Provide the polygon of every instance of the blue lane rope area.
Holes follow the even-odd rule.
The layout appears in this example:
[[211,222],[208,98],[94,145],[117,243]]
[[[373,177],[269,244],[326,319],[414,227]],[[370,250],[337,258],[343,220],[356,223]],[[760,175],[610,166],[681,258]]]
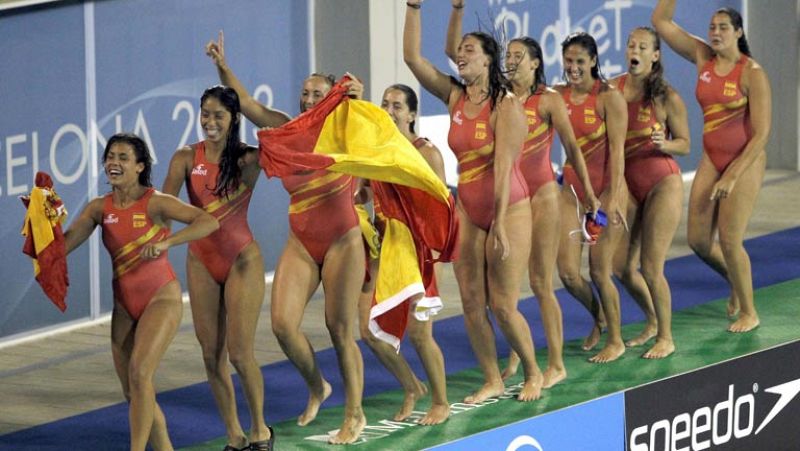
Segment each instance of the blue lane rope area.
[[[0,436],[0,449],[26,450],[65,449],[128,450],[128,403],[119,404]],[[176,448],[188,446],[221,437],[225,432],[207,383],[199,383],[178,389],[157,393],[158,401],[165,413],[171,437]],[[800,278],[800,265],[797,260],[800,249],[800,226],[745,241],[752,262],[754,289]],[[676,311],[728,296],[729,290],[725,282],[695,256],[691,255],[670,260],[666,264],[665,272],[671,288],[673,307]],[[261,367],[265,382],[265,407],[268,423],[275,423],[295,417],[303,411],[307,398],[306,386],[295,369],[287,360]],[[477,363],[473,357],[461,316],[437,320],[434,327],[435,337],[444,352],[448,374],[475,367]],[[578,302],[562,289],[556,293],[563,310],[565,341],[583,337],[591,325],[591,319]],[[359,342],[365,363],[364,397],[399,388],[399,384],[379,363],[363,343]],[[343,389],[333,348],[316,352],[324,376],[335,387],[332,396],[323,404],[323,408],[343,405]],[[520,302],[520,309],[531,324],[536,345],[542,348],[546,343],[540,321],[537,302],[531,297]],[[639,309],[624,290],[620,288],[623,324],[644,320]],[[420,378],[425,374],[411,346],[405,343],[400,349]],[[243,395],[238,384],[238,378],[234,376],[241,424],[246,427],[250,422]],[[499,357],[507,356],[508,346],[501,338],[497,344]],[[446,302],[459,302],[449,298]]]

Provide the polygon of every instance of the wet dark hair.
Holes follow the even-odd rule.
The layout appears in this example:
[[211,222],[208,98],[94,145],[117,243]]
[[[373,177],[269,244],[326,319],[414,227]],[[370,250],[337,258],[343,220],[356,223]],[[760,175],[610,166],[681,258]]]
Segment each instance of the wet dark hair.
[[134,134],[130,133],[117,133],[109,138],[104,150],[102,160],[105,164],[110,149],[116,144],[127,144],[132,147],[136,158],[136,163],[144,163],[144,170],[139,174],[138,179],[139,184],[146,187],[151,187],[152,158],[146,143],[141,138]]
[[737,41],[738,48],[740,52],[748,56],[751,56],[749,45],[747,41],[743,27],[743,20],[741,14],[735,9],[728,7],[724,7],[717,10],[714,14],[724,14],[729,17],[735,30],[742,30],[742,34]]
[[[645,81],[644,88],[644,93],[643,100],[646,102],[651,102],[658,98],[663,100],[669,89],[669,85],[664,77],[664,71],[662,63],[660,58],[652,64],[652,68],[650,73]],[[633,32],[638,31],[643,31],[649,33],[652,37],[654,50],[660,50],[660,39],[655,30],[650,27],[642,26],[634,29]]]
[[540,44],[534,39],[527,36],[512,39],[509,43],[519,43],[525,46],[531,60],[539,59],[539,65],[535,70],[533,86],[531,88],[531,93],[533,93],[542,85],[546,86],[547,83],[544,69],[543,54]]
[[307,78],[308,79],[314,77],[316,77],[324,79],[330,87],[334,86],[336,82],[334,75],[330,74],[323,73],[317,72],[315,72],[310,74]]
[[238,188],[241,178],[241,168],[238,163],[246,151],[246,147],[240,143],[240,105],[239,98],[235,90],[227,86],[215,85],[205,90],[200,101],[201,108],[209,98],[216,98],[231,115],[231,122],[227,132],[226,142],[220,158],[219,171],[213,193],[220,197],[226,196]]
[[484,32],[477,31],[468,33],[463,36],[462,40],[468,37],[474,37],[480,42],[483,53],[491,60],[488,68],[489,76],[489,90],[488,95],[490,99],[492,108],[494,108],[499,98],[511,90],[509,83],[506,78],[500,65],[502,58],[501,48],[496,39],[490,35]]
[[[567,37],[562,43],[562,57],[568,48],[573,45],[578,45],[587,51],[590,56],[596,59],[596,63],[591,69],[591,74],[594,79],[606,80],[600,69],[600,61],[598,53],[598,48],[595,40],[592,36],[585,32],[576,32],[567,36]],[[566,73],[563,74],[565,81],[567,80]]]
[[[416,94],[412,88],[404,84],[394,84],[390,86],[385,90],[395,90],[403,92],[405,94],[406,104],[408,107],[410,112],[417,113],[418,109],[418,98]],[[415,134],[415,121],[410,122],[410,131]]]

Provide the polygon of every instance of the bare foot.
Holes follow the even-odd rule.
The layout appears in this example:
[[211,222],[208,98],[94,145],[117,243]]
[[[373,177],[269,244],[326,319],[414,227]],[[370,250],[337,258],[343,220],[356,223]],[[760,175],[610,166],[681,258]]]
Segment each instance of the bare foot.
[[520,362],[519,356],[512,350],[509,355],[507,364],[506,368],[502,371],[501,377],[504,381],[513,376],[517,373]]
[[602,332],[605,326],[601,323],[595,322],[590,333],[584,340],[582,347],[583,350],[586,351],[592,350],[599,342]]
[[748,332],[758,327],[760,323],[759,319],[757,315],[749,315],[741,314],[739,318],[728,327],[728,331],[738,333]]
[[428,412],[426,413],[424,417],[418,420],[418,424],[423,425],[435,425],[440,424],[447,420],[449,416],[450,412],[450,406],[447,404],[433,404]]
[[495,383],[485,383],[479,390],[465,398],[463,402],[470,404],[477,404],[482,402],[489,398],[500,396],[504,393],[505,387],[502,381]]
[[605,363],[613,361],[619,358],[625,351],[625,347],[623,343],[617,344],[608,344],[596,355],[590,358],[588,362],[597,363]]
[[674,342],[671,340],[667,340],[657,339],[655,344],[652,348],[642,355],[643,358],[648,359],[661,359],[666,357],[672,354],[675,350]]
[[417,379],[415,377],[415,382],[416,388],[412,391],[406,391],[404,399],[400,410],[393,416],[394,421],[402,421],[408,418],[413,412],[417,400],[418,400],[426,395],[428,391],[427,387]]
[[733,319],[738,314],[740,310],[739,301],[735,294],[731,293],[731,296],[728,301],[727,308],[727,314],[729,318]]
[[526,379],[517,397],[518,401],[527,402],[539,399],[541,396],[543,377],[542,373],[537,370],[536,373],[532,376]]
[[297,422],[298,426],[305,426],[315,419],[321,404],[331,395],[332,391],[331,385],[327,381],[323,380],[323,388],[322,393],[317,394],[313,393],[309,393],[309,398],[306,409],[298,418]]
[[542,388],[545,389],[551,388],[551,387],[565,379],[567,375],[566,369],[563,367],[559,369],[552,367],[548,367],[543,373],[543,379]]
[[652,338],[656,336],[657,332],[657,324],[652,324],[648,323],[640,334],[636,337],[626,342],[626,347],[635,347],[643,345],[647,342]]
[[358,415],[352,416],[345,416],[344,420],[341,427],[334,436],[331,437],[328,442],[330,444],[350,444],[355,442],[366,425],[366,419],[361,411]]

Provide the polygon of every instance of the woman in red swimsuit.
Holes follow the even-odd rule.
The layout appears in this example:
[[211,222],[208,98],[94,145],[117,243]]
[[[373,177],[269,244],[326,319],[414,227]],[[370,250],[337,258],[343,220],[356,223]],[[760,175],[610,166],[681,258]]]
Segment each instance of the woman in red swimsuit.
[[[626,104],[621,94],[607,83],[601,73],[596,41],[585,32],[570,34],[562,44],[562,54],[566,84],[555,87],[566,103],[571,124],[586,163],[593,192],[599,196],[609,221],[596,243],[589,250],[589,270],[592,282],[598,290],[608,328],[608,336],[604,348],[589,360],[596,363],[612,362],[624,353],[625,348],[620,329],[619,294],[612,279],[613,257],[618,243],[624,232],[624,215],[627,196],[624,180],[624,145],[627,116]],[[576,215],[577,202],[573,193],[573,187],[581,204],[585,204],[583,184],[569,161],[564,167],[561,197],[562,230],[558,259],[559,275],[567,290],[593,314],[595,325],[592,332],[584,343],[584,349],[591,349],[598,343],[601,326],[598,304],[591,286],[580,274],[582,246],[570,233],[582,227]]]
[[404,60],[422,86],[447,105],[451,119],[448,141],[459,162],[458,208],[460,223],[460,256],[454,265],[463,305],[466,326],[472,347],[484,376],[484,385],[464,400],[469,403],[477,403],[502,394],[505,388],[498,365],[493,330],[489,320],[487,307],[491,310],[512,349],[520,356],[525,376],[523,386],[518,396],[519,401],[530,401],[540,398],[543,378],[535,360],[532,338],[528,324],[517,308],[521,282],[528,260],[531,244],[531,218],[528,190],[516,159],[522,148],[527,128],[521,102],[512,92],[502,73],[500,47],[491,36],[481,32],[465,34],[458,48],[456,60],[462,83],[442,73],[421,55],[420,45],[422,1],[412,0],[407,2],[404,35]]
[[672,155],[687,155],[690,150],[689,130],[685,105],[678,93],[669,86],[663,76],[659,38],[652,28],[639,27],[628,36],[626,55],[629,71],[610,81],[622,93],[628,105],[628,129],[625,144],[625,177],[630,195],[628,202],[628,223],[631,231],[622,240],[615,259],[615,272],[647,316],[647,323],[643,332],[625,345],[640,346],[656,335],[656,343],[642,356],[646,358],[664,358],[675,350],[671,332],[671,294],[664,272],[666,256],[679,223],[683,197],[683,186],[679,167]]
[[[259,245],[254,239],[247,222],[249,201],[260,173],[257,149],[240,142],[239,135],[241,115],[238,96],[232,88],[216,86],[206,90],[201,98],[200,122],[207,138],[203,141],[180,149],[173,155],[162,192],[177,196],[185,182],[191,203],[213,215],[220,222],[220,229],[207,237],[190,243],[187,258],[187,280],[195,331],[201,346],[208,380],[227,431],[229,450],[252,449],[266,449],[272,434],[264,420],[263,407],[264,398],[263,377],[254,355],[254,343],[258,319],[265,292],[264,267]],[[238,419],[235,395],[228,364],[229,358],[239,375],[250,412],[251,424],[249,438],[245,433]]]
[[[324,287],[326,324],[338,357],[345,387],[345,404],[344,419],[338,433],[331,437],[330,444],[354,443],[367,422],[362,409],[363,375],[363,361],[353,334],[357,325],[359,296],[364,273],[353,268],[365,268],[364,248],[354,203],[355,179],[348,175],[321,170],[282,178],[282,183],[290,195],[289,217],[290,231],[288,241],[278,262],[272,287],[271,302],[272,328],[284,352],[301,373],[309,388],[309,399],[306,409],[298,419],[298,425],[304,426],[315,418],[321,403],[331,394],[331,386],[322,376],[310,343],[300,328],[306,304],[321,283]],[[291,120],[287,114],[265,106],[255,101],[225,62],[223,36],[221,32],[218,40],[207,43],[206,52],[215,63],[222,83],[234,89],[239,97],[243,114],[258,127],[278,127]],[[313,73],[304,81],[300,102],[301,111],[307,110],[323,99],[333,85],[333,78]],[[364,86],[353,77],[348,86],[348,94],[360,97]]]
[[[532,219],[532,239],[529,263],[529,276],[530,286],[538,301],[547,342],[548,364],[543,374],[543,388],[551,387],[568,376],[562,357],[563,342],[563,324],[561,310],[555,295],[552,281],[556,265],[560,233],[559,189],[551,163],[551,150],[555,130],[565,145],[566,156],[574,165],[586,189],[587,208],[591,211],[596,211],[600,204],[588,182],[588,173],[569,121],[564,101],[558,93],[547,86],[541,47],[537,41],[529,37],[511,39],[506,48],[505,59],[505,69],[514,93],[524,105],[528,131],[520,157],[520,167],[531,197],[530,204]],[[453,0],[446,49],[451,60],[455,60],[458,42],[461,36],[464,0]],[[502,376],[507,379],[516,373],[519,362],[518,356],[512,352]]]
[[[417,377],[403,356],[391,345],[375,336],[369,329],[370,313],[375,287],[376,277],[370,277],[363,287],[359,303],[360,328],[362,340],[366,343],[381,362],[397,379],[403,387],[405,394],[401,407],[393,418],[397,421],[403,421],[413,413],[416,402],[427,393],[428,389]],[[450,408],[447,398],[444,360],[443,355],[433,335],[433,317],[421,322],[411,310],[408,320],[408,330],[409,340],[417,353],[428,377],[431,390],[431,407],[418,423],[424,425],[433,425],[443,423],[449,416]],[[384,91],[381,106],[390,116],[400,131],[417,149],[439,178],[444,182],[445,178],[444,163],[439,149],[428,140],[417,135],[415,131],[418,103],[418,96],[408,85],[396,84],[389,87]],[[375,216],[375,225],[382,230],[382,215],[379,203],[374,202]],[[432,286],[426,288],[426,297],[438,297],[435,275]],[[379,258],[371,258],[369,274],[378,274]]]
[[766,165],[766,147],[771,127],[771,88],[766,72],[750,55],[741,16],[736,10],[721,8],[711,18],[707,42],[685,31],[673,21],[676,0],[660,0],[653,12],[652,21],[658,33],[673,50],[696,66],[698,73],[696,96],[704,112],[703,144],[704,152],[695,175],[690,195],[688,219],[688,241],[695,253],[730,283],[731,291],[728,312],[729,317],[739,316],[727,329],[732,332],[747,332],[758,326],[759,322],[753,299],[752,276],[749,257],[743,245],[744,234],[759,192]]
[[[207,236],[219,227],[214,217],[200,209],[184,203],[172,196],[163,194],[152,188],[150,178],[152,163],[149,150],[143,140],[132,134],[117,134],[108,139],[103,156],[103,166],[112,189],[110,193],[89,202],[65,234],[65,246],[68,253],[75,249],[89,237],[97,226],[102,227],[104,244],[109,252],[114,268],[113,290],[114,294],[111,329],[112,352],[115,368],[129,406],[131,450],[144,450],[149,441],[153,449],[172,449],[163,412],[156,402],[153,376],[167,348],[174,337],[180,324],[183,310],[180,286],[167,257],[167,248]],[[169,224],[172,219],[189,225],[171,236]]]

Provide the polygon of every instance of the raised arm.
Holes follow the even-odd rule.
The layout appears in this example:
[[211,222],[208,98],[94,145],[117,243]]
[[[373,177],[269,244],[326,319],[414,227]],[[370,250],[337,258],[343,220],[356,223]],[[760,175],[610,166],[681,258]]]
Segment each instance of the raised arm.
[[[685,104],[679,94],[671,88],[667,93],[664,105],[667,114],[666,118],[667,130],[662,129],[654,132],[651,138],[658,148],[663,152],[678,156],[684,156],[689,154],[690,150],[690,133],[688,123],[688,116]],[[665,134],[669,130],[669,137]]]
[[463,17],[465,2],[465,0],[452,0],[452,8],[449,20],[446,39],[445,52],[449,59],[454,62],[456,61],[458,45],[462,34],[463,25]]
[[752,135],[741,154],[733,160],[712,189],[711,199],[716,199],[727,196],[731,192],[738,177],[764,152],[771,129],[771,87],[767,75],[763,69],[753,62],[753,66],[745,69],[742,79],[742,86],[748,97],[748,104]]
[[494,219],[491,232],[495,239],[495,246],[500,246],[500,250],[503,260],[507,257],[510,251],[505,229],[505,220],[510,194],[510,181],[513,165],[523,147],[527,129],[526,117],[519,99],[512,94],[508,94],[497,103],[497,115],[495,125],[494,168]]
[[205,50],[207,55],[211,58],[216,66],[221,83],[234,89],[239,97],[241,109],[242,113],[252,122],[259,127],[279,127],[291,119],[289,115],[281,111],[269,108],[259,102],[252,97],[227,64],[224,55],[224,35],[221,30],[217,41],[211,40],[206,46]]
[[100,224],[102,220],[103,198],[96,198],[87,204],[76,219],[71,223],[64,235],[66,253],[68,254],[81,245],[92,233],[96,226]]
[[616,89],[609,89],[603,93],[604,117],[606,123],[609,146],[610,190],[610,200],[607,206],[607,213],[613,223],[625,222],[625,213],[621,206],[624,200],[623,196],[625,183],[624,174],[624,145],[627,129],[627,105],[621,92]]
[[547,92],[544,96],[542,104],[546,109],[545,113],[549,114],[550,119],[564,147],[567,158],[572,165],[580,181],[584,188],[584,197],[587,203],[585,207],[587,210],[595,212],[599,210],[600,206],[600,202],[597,198],[592,187],[584,157],[578,144],[571,125],[565,104],[561,96],[555,92]]
[[677,53],[689,61],[699,66],[703,64],[710,58],[712,53],[710,47],[700,38],[689,33],[676,24],[673,20],[676,0],[659,0],[653,11],[651,20],[654,27],[661,38]]
[[161,252],[171,247],[190,241],[202,238],[217,230],[219,226],[217,219],[203,210],[183,202],[174,196],[157,192],[153,195],[148,206],[148,212],[151,216],[160,218],[163,223],[175,220],[188,225],[160,242],[145,245],[140,254],[146,258],[154,258],[159,256]]
[[425,89],[448,105],[453,83],[450,77],[440,71],[428,60],[423,57],[421,53],[421,10],[422,4],[421,0],[409,0],[407,4],[403,38],[403,54],[405,62],[416,78]]
[[176,151],[173,155],[169,165],[168,172],[162,187],[162,192],[174,196],[178,196],[185,180],[188,169],[192,167],[193,161],[192,162],[193,153],[190,147],[185,147]]

